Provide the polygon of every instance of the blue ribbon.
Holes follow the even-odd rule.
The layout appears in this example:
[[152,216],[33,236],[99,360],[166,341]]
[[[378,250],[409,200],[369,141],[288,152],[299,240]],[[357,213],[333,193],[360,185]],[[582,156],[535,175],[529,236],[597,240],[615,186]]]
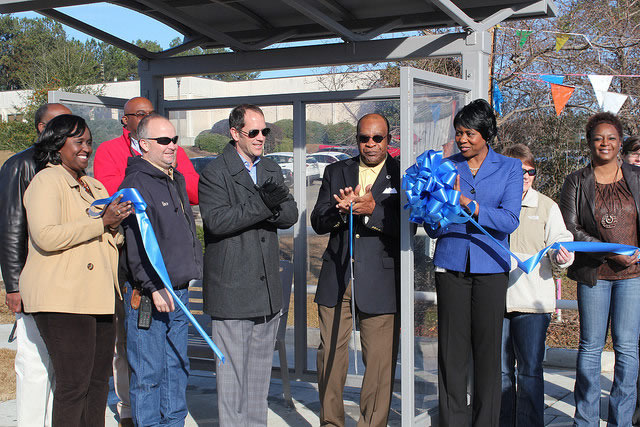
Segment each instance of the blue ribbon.
[[[97,200],[92,203],[91,207],[102,205],[106,206],[119,196],[123,196],[119,203],[128,201],[132,202],[142,238],[143,245],[150,262],[174,300],[180,308],[185,313],[192,324],[214,352],[221,362],[225,363],[225,357],[219,349],[200,325],[185,305],[177,296],[174,291],[153,229],[150,221],[146,213],[147,204],[137,190],[133,188],[125,188],[120,190],[108,198]],[[102,216],[105,211],[95,212],[90,209],[88,212],[92,216]]]
[[452,223],[463,223],[468,221],[469,216],[464,216],[464,212],[460,206],[459,201],[461,193],[453,189],[457,174],[456,166],[450,161],[443,161],[443,153],[430,150],[417,157],[416,164],[407,169],[402,182],[402,187],[406,194],[408,202],[404,209],[411,208],[410,221],[420,224],[429,224],[432,228],[445,227]]
[[443,159],[442,151],[429,150],[416,158],[416,164],[407,169],[403,178],[402,187],[406,194],[408,202],[403,208],[411,208],[410,221],[420,224],[427,224],[433,229],[440,227],[446,228],[449,224],[470,222],[479,230],[517,261],[518,267],[528,274],[538,265],[542,257],[551,249],[557,249],[561,246],[572,252],[612,253],[630,256],[639,248],[633,246],[612,243],[596,242],[557,242],[545,248],[525,261],[520,260],[517,256],[503,245],[461,208],[459,201],[461,193],[453,189],[457,174],[457,170],[452,162]]

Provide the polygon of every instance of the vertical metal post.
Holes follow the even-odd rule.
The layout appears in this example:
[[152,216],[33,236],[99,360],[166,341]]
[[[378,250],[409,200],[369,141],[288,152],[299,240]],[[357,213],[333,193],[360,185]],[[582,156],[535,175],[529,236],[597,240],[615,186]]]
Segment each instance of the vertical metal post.
[[156,112],[162,115],[165,115],[164,101],[164,77],[152,74],[152,62],[149,60],[140,60],[138,63],[138,69],[140,80],[140,96],[144,97],[150,100]]
[[[415,414],[414,355],[414,260],[411,242],[409,211],[400,208],[401,227],[400,248],[400,275],[401,335],[400,339],[401,347],[401,418],[402,427],[412,427]],[[410,68],[402,67],[400,77],[400,112],[401,134],[401,173],[409,167],[415,155],[413,151],[413,80]],[[407,203],[406,196],[401,190],[401,207]]]
[[293,248],[294,270],[294,332],[295,376],[300,377],[307,369],[307,236],[306,163],[306,105],[301,101],[295,101],[293,105],[293,120],[294,158],[293,163],[294,185],[294,197],[297,203],[299,214],[298,220],[294,227],[294,243]]
[[465,42],[470,49],[462,53],[463,79],[471,81],[473,86],[471,93],[471,99],[480,99],[478,98],[488,99],[489,91],[489,63],[491,52],[491,38],[488,32],[483,31],[481,32],[474,32],[468,35]]

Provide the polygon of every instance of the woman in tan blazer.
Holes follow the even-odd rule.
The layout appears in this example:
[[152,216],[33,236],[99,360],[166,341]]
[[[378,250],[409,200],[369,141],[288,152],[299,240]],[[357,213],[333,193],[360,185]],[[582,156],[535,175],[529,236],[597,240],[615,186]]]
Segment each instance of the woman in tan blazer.
[[118,246],[124,242],[120,222],[132,212],[131,202],[121,203],[115,201],[105,208],[102,216],[96,218],[88,215],[89,207],[94,200],[108,197],[108,193],[99,181],[85,175],[84,170],[87,166],[92,152],[90,131],[84,119],[71,115],[61,115],[51,120],[35,145],[34,157],[39,167],[44,167],[34,178],[24,194],[24,204],[27,215],[29,234],[28,256],[20,278],[19,285],[25,312],[32,313],[50,355],[56,379],[52,419],[52,426],[103,426],[114,341],[113,315],[116,292],[120,298],[117,281]]

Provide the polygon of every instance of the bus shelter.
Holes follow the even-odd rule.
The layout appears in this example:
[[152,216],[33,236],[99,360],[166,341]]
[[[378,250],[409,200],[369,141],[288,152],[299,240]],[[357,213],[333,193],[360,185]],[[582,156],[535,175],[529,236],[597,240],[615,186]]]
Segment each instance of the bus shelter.
[[[399,0],[392,2],[384,0],[276,0],[267,2],[258,0],[117,0],[110,3],[138,11],[175,29],[185,36],[182,45],[159,52],[149,52],[110,33],[73,18],[62,7],[96,2],[76,0],[0,0],[0,13],[35,11],[130,52],[139,57],[140,95],[150,99],[158,112],[166,115],[179,126],[193,114],[207,114],[211,117],[221,117],[239,103],[252,103],[263,107],[268,123],[283,117],[291,118],[293,126],[293,193],[299,209],[299,219],[295,226],[281,234],[281,254],[294,262],[294,308],[289,370],[295,378],[314,379],[314,331],[308,324],[307,300],[317,280],[316,252],[326,246],[326,236],[317,236],[310,227],[309,216],[319,184],[306,180],[308,124],[326,105],[349,110],[355,125],[356,116],[375,111],[396,112],[391,126],[398,129],[401,167],[404,171],[427,149],[444,150],[447,155],[454,149],[452,121],[457,111],[470,100],[488,97],[491,38],[488,30],[501,21],[554,16],[557,8],[552,0]],[[401,235],[401,345],[394,405],[401,414],[402,426],[430,425],[437,414],[437,349],[432,327],[435,323],[433,271],[430,267],[433,243],[421,230],[414,234],[409,224],[407,211],[403,211]],[[167,99],[165,91],[167,79],[227,72],[261,71],[409,60],[419,58],[449,56],[461,57],[461,79],[405,67],[401,69],[400,87],[372,89],[270,94],[255,96],[216,96],[194,99]],[[67,104],[73,111],[92,119],[120,117],[126,99],[57,92],[49,93],[49,101]],[[171,56],[195,47],[227,49],[224,53],[179,57]],[[286,43],[328,40],[329,42],[292,46]],[[348,384],[358,385],[361,378],[349,374]],[[446,27],[457,30],[444,33],[436,30]]]

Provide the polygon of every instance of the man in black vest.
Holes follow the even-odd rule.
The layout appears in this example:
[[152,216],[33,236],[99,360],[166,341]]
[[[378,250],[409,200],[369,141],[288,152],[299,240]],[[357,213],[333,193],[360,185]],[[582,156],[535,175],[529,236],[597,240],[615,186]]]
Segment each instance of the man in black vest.
[[[365,370],[361,393],[359,426],[386,426],[388,417],[393,386],[399,334],[399,257],[400,205],[399,201],[400,181],[399,163],[386,152],[390,136],[387,118],[377,114],[367,114],[358,121],[357,132],[359,156],[332,164],[326,167],[316,204],[311,215],[312,228],[319,234],[331,233],[323,259],[315,300],[318,305],[321,341],[317,352],[318,382],[321,407],[320,425],[344,426],[344,408],[342,395],[348,368],[348,347],[352,326],[351,304],[355,302],[355,310],[358,318]],[[352,297],[349,261],[349,205],[353,205],[353,248],[355,287],[355,298]]]

